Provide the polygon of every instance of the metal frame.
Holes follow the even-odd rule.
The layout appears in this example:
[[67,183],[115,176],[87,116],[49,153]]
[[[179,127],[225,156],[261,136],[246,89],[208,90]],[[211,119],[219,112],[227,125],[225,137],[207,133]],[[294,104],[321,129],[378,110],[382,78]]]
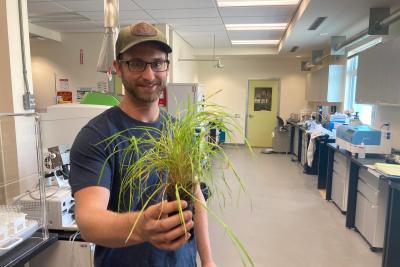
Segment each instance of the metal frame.
[[[335,50],[337,51],[348,46],[353,43],[363,38],[369,34],[369,28],[368,28],[354,35],[345,41],[340,43],[336,45]],[[395,11],[390,15],[390,16],[375,24],[375,27],[382,28],[386,27],[400,19],[400,9],[399,9]]]
[[[42,166],[43,158],[43,154],[41,140],[41,136],[40,117],[39,113],[0,113],[0,118],[5,117],[34,117],[35,121],[36,148],[37,164],[38,171],[39,177],[39,189],[41,197],[40,200],[40,204],[43,210],[42,213],[42,229],[43,239],[49,239],[49,234],[47,226],[47,218],[46,197],[44,175],[43,164]],[[0,144],[3,145],[2,135],[0,135]],[[4,167],[4,157],[2,157],[3,165]]]

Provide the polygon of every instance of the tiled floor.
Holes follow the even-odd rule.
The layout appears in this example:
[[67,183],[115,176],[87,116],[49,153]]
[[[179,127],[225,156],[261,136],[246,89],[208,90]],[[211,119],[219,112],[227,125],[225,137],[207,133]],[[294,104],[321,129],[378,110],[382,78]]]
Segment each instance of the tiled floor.
[[[255,266],[264,267],[268,266],[275,267],[380,267],[382,254],[371,252],[367,244],[358,233],[345,227],[345,218],[332,203],[328,202],[322,198],[320,193],[316,188],[316,176],[304,175],[301,166],[291,161],[289,156],[278,154],[261,154],[257,149],[252,156],[243,148],[228,148],[226,150],[246,184],[248,195],[243,194],[237,199],[238,184],[232,183],[232,200],[226,199],[225,209],[221,211],[216,201],[212,200],[209,205],[223,217],[225,221],[239,238],[254,260]],[[219,267],[238,267],[243,266],[237,249],[232,244],[219,224],[210,215],[210,234],[214,257]],[[229,178],[233,178],[233,174],[228,174]]]

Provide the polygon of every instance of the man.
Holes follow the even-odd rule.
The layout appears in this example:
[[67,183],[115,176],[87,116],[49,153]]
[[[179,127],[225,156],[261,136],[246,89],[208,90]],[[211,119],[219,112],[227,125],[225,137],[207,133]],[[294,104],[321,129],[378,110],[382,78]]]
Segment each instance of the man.
[[[131,128],[138,126],[161,128],[163,124],[158,105],[158,99],[166,83],[169,65],[168,56],[172,51],[161,32],[148,23],[139,23],[122,29],[117,39],[116,48],[117,60],[113,63],[117,73],[121,78],[126,93],[119,106],[111,108],[90,121],[79,133],[71,149],[71,175],[70,182],[75,201],[75,211],[77,223],[84,239],[96,244],[95,257],[95,266],[105,266],[162,267],[166,266],[183,267],[196,266],[196,243],[203,267],[216,267],[212,259],[208,234],[207,214],[203,207],[196,203],[194,216],[190,211],[184,211],[183,214],[187,231],[194,227],[195,239],[186,234],[179,217],[177,201],[158,203],[154,202],[139,216],[141,201],[134,201],[132,210],[120,210],[119,191],[123,175],[120,170],[121,152],[114,153],[114,145],[123,150],[126,142],[115,141],[113,146],[107,146],[103,141],[108,137],[123,130],[130,129],[128,134],[141,135],[141,130]],[[125,242],[137,218],[139,219],[129,240]],[[197,188],[196,197],[204,200],[201,190]],[[157,181],[158,177],[150,177],[148,181]],[[188,205],[182,201],[182,209]],[[151,176],[157,175],[155,171]]]

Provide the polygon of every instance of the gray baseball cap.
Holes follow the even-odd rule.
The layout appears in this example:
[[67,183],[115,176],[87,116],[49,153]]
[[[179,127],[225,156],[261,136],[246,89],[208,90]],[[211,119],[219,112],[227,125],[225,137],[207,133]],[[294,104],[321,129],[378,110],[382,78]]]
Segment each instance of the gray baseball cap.
[[120,30],[115,46],[116,50],[116,55],[117,57],[135,45],[145,42],[150,42],[148,41],[159,43],[166,53],[172,53],[172,48],[168,44],[166,39],[162,32],[152,25],[145,22],[141,22],[139,23],[130,25],[125,27]]

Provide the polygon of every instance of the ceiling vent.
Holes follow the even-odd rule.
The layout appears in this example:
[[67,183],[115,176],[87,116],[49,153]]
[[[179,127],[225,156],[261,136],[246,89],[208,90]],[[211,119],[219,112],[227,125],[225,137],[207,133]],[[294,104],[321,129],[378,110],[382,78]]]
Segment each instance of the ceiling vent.
[[297,51],[299,47],[297,46],[293,46],[290,51],[291,52],[296,52]]
[[315,30],[328,18],[326,17],[317,17],[314,21],[309,27],[308,30]]

